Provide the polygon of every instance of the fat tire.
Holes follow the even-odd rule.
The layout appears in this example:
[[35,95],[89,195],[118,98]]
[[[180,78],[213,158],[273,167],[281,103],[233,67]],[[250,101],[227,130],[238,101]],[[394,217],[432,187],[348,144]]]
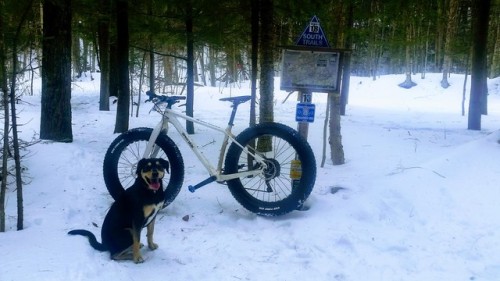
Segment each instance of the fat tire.
[[[242,132],[236,137],[236,141],[245,147],[260,137],[265,136],[271,136],[273,139],[273,146],[280,146],[289,147],[286,153],[287,157],[277,156],[268,156],[269,159],[273,159],[280,165],[281,173],[272,180],[273,192],[266,192],[262,190],[268,188],[264,180],[259,176],[251,178],[238,178],[227,181],[227,185],[233,196],[238,202],[248,210],[254,213],[265,216],[279,216],[301,208],[313,189],[316,177],[316,162],[314,154],[308,142],[295,130],[285,125],[278,123],[261,123],[261,124],[248,128]],[[224,170],[226,174],[230,174],[249,169],[245,159],[246,155],[242,154],[242,148],[233,142],[229,148],[226,157]],[[290,176],[291,160],[296,158],[288,154],[295,154],[300,162],[302,175],[299,180],[293,181]]]
[[[107,151],[104,158],[103,169],[103,173],[105,184],[111,196],[116,200],[120,197],[127,187],[133,183],[133,176],[137,162],[142,158],[143,150],[137,151],[128,155],[123,155],[125,150],[135,143],[139,144],[140,142],[147,143],[153,131],[151,128],[141,128],[143,127],[130,130],[121,134],[112,142]],[[159,157],[164,158],[170,162],[170,172],[166,174],[163,183],[165,190],[165,202],[164,207],[170,204],[178,194],[182,186],[184,177],[184,164],[182,156],[177,146],[172,139],[162,132],[155,142],[163,153]],[[119,170],[119,165],[120,161],[128,163],[126,165],[129,170],[130,180],[125,183],[120,179]]]

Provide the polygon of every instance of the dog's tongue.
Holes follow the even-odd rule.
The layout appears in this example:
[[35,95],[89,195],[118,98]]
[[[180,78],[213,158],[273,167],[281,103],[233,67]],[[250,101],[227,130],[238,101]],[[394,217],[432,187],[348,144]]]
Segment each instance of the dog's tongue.
[[160,183],[158,182],[152,182],[150,185],[150,187],[154,190],[158,190],[160,187]]

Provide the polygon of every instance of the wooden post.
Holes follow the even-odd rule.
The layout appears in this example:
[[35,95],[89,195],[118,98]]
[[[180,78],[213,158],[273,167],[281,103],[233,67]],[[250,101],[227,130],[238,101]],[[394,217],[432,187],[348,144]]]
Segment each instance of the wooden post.
[[[298,122],[298,129],[299,134],[307,140],[308,136],[308,132],[309,124],[308,122]],[[298,96],[299,102],[304,103],[312,103],[312,93],[310,92],[306,92],[300,91]]]
[[328,93],[330,101],[330,136],[329,140],[331,151],[331,158],[334,165],[341,165],[345,163],[341,132],[341,122],[340,111],[341,105],[339,92]]

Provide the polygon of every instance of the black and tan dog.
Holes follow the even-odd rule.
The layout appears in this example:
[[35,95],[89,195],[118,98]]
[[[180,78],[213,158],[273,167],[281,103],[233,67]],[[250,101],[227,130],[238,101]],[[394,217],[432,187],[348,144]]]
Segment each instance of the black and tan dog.
[[144,261],[140,253],[140,235],[143,227],[147,227],[147,241],[149,249],[154,250],[159,246],[153,242],[153,237],[155,218],[158,212],[163,206],[165,196],[163,188],[162,179],[164,175],[169,170],[169,162],[163,159],[143,159],[139,161],[136,172],[137,177],[133,185],[126,190],[117,201],[113,203],[106,216],[103,223],[101,233],[102,243],[98,242],[94,234],[87,230],[79,229],[68,232],[68,234],[75,235],[82,235],[88,237],[90,243],[93,248],[100,251],[109,251],[112,260],[132,260],[136,263],[140,263]]

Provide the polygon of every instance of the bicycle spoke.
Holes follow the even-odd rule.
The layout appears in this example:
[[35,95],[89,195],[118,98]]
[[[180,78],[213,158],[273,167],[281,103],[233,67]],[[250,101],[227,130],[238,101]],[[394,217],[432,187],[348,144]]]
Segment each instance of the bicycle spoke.
[[[279,176],[274,176],[270,179],[266,179],[264,175],[257,177],[245,178],[241,180],[245,190],[254,197],[260,200],[270,202],[276,202],[288,197],[292,192],[292,181],[290,177],[291,161],[296,158],[296,151],[287,141],[275,136],[268,136],[271,140],[272,147],[270,151],[260,153],[252,148],[248,148],[251,153],[259,154],[266,159],[272,159],[279,168]],[[250,155],[246,154],[242,154],[239,162],[240,170],[250,170],[259,168],[259,165],[254,161]]]

